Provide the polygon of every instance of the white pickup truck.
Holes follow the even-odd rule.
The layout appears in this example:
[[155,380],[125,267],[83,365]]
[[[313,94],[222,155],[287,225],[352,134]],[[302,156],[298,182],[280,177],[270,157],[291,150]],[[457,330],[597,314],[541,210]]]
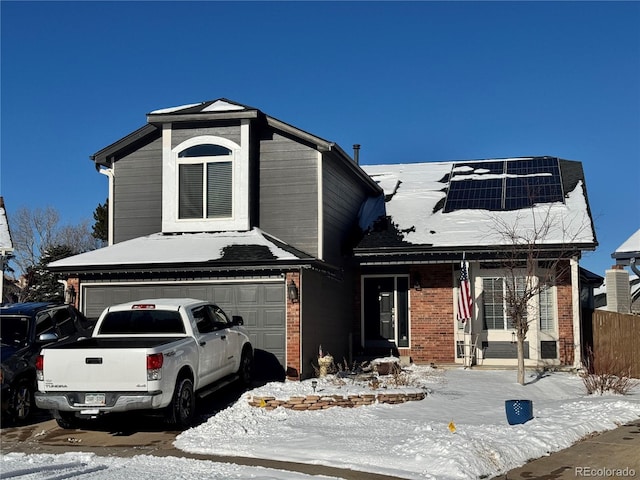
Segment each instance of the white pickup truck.
[[181,299],[151,299],[127,303],[106,308],[98,320],[91,337],[71,344],[47,347],[42,350],[36,361],[36,370],[38,389],[35,395],[36,404],[39,408],[50,410],[61,428],[75,428],[80,418],[95,418],[106,413],[148,410],[162,411],[169,423],[179,428],[186,428],[191,424],[195,411],[195,394],[203,396],[239,379],[246,384],[250,383],[253,358],[253,350],[241,317],[230,318],[216,305],[201,300]]

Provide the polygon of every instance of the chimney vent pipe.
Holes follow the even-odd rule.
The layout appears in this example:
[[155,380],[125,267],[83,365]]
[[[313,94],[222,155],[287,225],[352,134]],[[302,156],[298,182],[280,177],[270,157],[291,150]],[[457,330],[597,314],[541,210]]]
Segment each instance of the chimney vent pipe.
[[354,155],[354,162],[357,164],[359,164],[359,156],[360,144],[355,144],[353,145]]

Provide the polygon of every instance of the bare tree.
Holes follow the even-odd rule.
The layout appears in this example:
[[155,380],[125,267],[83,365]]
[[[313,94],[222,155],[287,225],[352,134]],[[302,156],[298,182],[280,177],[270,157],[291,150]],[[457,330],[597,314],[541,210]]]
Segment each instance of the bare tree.
[[531,301],[550,288],[567,280],[571,267],[570,259],[580,253],[572,243],[588,226],[587,219],[581,219],[581,225],[571,225],[564,223],[562,218],[552,214],[552,206],[546,209],[532,207],[529,215],[516,215],[516,221],[510,221],[497,215],[493,217],[494,231],[502,237],[502,241],[505,246],[504,255],[500,262],[504,278],[504,303],[507,317],[515,331],[517,351],[517,381],[523,386],[525,382],[524,345],[531,324],[537,321],[538,315],[534,319],[529,310]]
[[52,245],[59,219],[58,211],[54,208],[49,206],[43,209],[39,208],[32,210],[21,206],[11,218],[11,230],[15,248],[14,252],[15,256],[13,260],[17,265],[20,272],[26,272],[29,267],[35,265],[38,261],[43,250],[48,246]]
[[10,219],[12,236],[15,248],[14,252],[15,256],[13,260],[21,273],[26,273],[29,269],[38,263],[46,250],[57,245],[67,245],[72,248],[74,254],[80,253],[98,248],[99,244],[98,240],[92,236],[90,222],[86,220],[77,225],[60,225],[60,215],[54,207],[49,206],[45,208],[38,208],[31,210],[25,207],[20,207]]

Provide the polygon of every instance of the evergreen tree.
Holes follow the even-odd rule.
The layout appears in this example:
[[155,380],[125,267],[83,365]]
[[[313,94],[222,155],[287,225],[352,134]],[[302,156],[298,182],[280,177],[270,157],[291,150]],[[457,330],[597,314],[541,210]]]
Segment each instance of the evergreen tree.
[[75,254],[74,249],[67,245],[55,245],[45,250],[38,262],[34,265],[28,268],[26,275],[27,281],[27,285],[24,292],[24,301],[33,301],[64,302],[64,289],[62,284],[58,282],[59,276],[47,270],[46,266],[51,262],[71,256]]
[[98,204],[93,214],[95,222],[93,226],[92,236],[97,239],[104,243],[108,242],[108,231],[109,227],[108,222],[108,198],[104,204]]

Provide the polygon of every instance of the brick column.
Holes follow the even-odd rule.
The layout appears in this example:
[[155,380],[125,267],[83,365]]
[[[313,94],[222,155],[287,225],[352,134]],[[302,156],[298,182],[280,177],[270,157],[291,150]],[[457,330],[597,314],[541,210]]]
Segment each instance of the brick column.
[[421,284],[421,289],[417,290],[411,286],[410,290],[411,312],[411,345],[410,354],[415,363],[453,363],[455,359],[454,332],[454,307],[452,299],[452,291],[453,285],[451,265],[447,264],[440,265],[428,265],[411,268],[412,279],[415,273],[420,274]]
[[557,267],[565,272],[557,280],[556,286],[557,292],[558,329],[559,339],[559,357],[561,365],[573,365],[574,359],[574,350],[573,307],[571,277],[570,266],[564,263],[560,263]]
[[[287,295],[285,295],[286,309],[286,374],[288,379],[293,380],[299,380],[301,369],[301,349],[300,301],[295,303],[289,300]],[[286,274],[286,286],[293,280],[298,287],[300,294],[300,300],[302,291],[299,272],[291,272]]]
[[67,288],[73,287],[75,291],[75,296],[74,300],[72,304],[74,307],[78,308],[79,304],[80,286],[80,282],[78,277],[69,277],[67,280]]

